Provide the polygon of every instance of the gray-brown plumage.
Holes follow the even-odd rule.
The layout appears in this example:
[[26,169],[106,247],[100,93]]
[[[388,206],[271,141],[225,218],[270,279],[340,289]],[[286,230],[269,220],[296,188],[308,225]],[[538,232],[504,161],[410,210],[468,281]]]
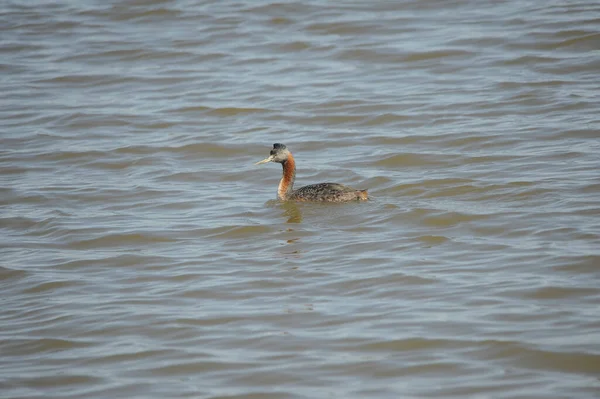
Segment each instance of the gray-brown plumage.
[[368,195],[367,190],[359,190],[337,183],[322,183],[305,186],[293,191],[296,170],[294,157],[284,144],[275,143],[269,157],[256,163],[257,165],[270,162],[274,162],[282,164],[283,170],[283,175],[278,187],[278,199],[282,200],[305,201],[340,202],[368,200]]

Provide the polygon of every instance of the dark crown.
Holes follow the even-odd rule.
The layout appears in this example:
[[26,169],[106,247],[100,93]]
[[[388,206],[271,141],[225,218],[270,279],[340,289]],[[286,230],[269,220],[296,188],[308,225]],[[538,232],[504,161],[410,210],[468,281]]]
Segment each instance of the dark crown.
[[279,143],[275,143],[274,145],[273,143],[273,148],[279,150],[283,150],[287,148],[284,144]]

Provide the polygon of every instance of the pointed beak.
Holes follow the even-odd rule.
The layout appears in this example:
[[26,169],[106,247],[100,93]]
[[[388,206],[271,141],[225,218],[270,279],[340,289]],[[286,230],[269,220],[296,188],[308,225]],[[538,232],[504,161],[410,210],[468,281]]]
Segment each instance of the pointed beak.
[[269,156],[269,157],[263,160],[256,163],[254,164],[257,165],[263,164],[265,163],[272,162],[273,158],[273,156]]

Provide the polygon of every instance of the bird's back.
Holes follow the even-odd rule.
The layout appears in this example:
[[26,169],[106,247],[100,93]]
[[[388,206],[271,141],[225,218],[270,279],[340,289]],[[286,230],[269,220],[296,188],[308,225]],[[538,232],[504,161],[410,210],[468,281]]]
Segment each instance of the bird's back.
[[313,201],[336,202],[342,202],[356,200],[368,200],[368,195],[367,190],[359,190],[337,183],[320,183],[302,187],[294,191],[291,195],[289,199],[299,201]]

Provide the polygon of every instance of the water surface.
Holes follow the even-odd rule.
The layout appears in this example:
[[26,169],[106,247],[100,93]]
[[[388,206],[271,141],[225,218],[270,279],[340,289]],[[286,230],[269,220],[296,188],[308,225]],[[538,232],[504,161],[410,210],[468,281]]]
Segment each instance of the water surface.
[[[600,395],[600,79],[600,8],[595,2],[527,1],[274,2],[106,1],[4,2],[0,9],[0,196],[1,263],[0,396],[8,398],[574,398],[588,399]],[[344,204],[281,203],[274,201],[280,165],[255,166],[277,141],[287,144],[297,159],[299,185],[331,180],[370,190],[372,202]]]

